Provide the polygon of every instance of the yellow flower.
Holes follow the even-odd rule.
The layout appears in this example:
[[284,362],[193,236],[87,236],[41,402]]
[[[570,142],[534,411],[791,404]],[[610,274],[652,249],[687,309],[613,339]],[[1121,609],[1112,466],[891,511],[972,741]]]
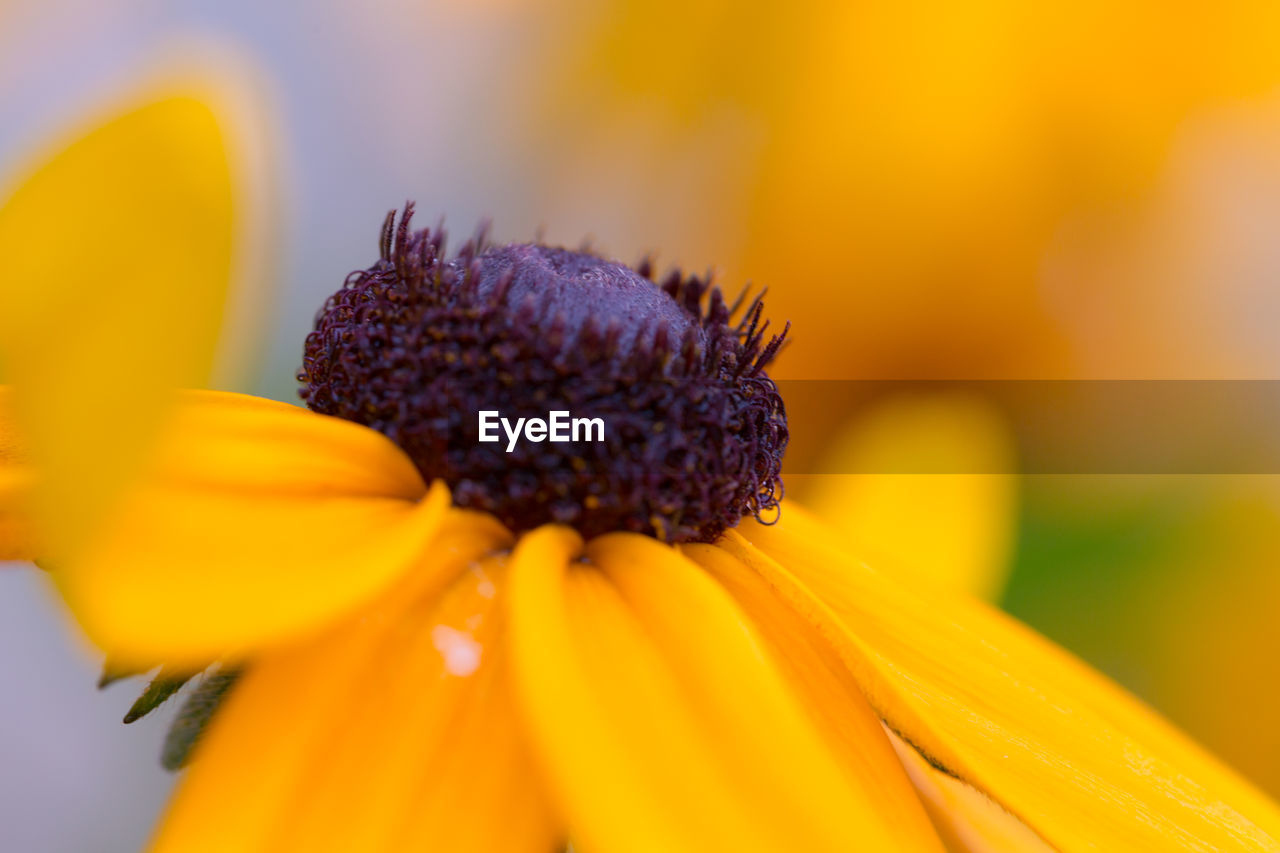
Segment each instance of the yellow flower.
[[[1269,94],[1280,81],[1275,44],[1280,8],[1265,0],[1232,0],[1223,8],[1191,2],[1041,2],[918,0],[804,0],[781,15],[764,3],[610,0],[590,6],[562,0],[531,65],[545,70],[547,94],[527,111],[541,135],[526,146],[544,167],[547,202],[617,222],[633,210],[632,223],[662,232],[664,249],[727,265],[730,272],[759,282],[793,282],[774,294],[774,308],[806,330],[787,357],[786,377],[995,378],[1066,376],[1079,365],[1044,289],[1046,271],[1074,223],[1102,213],[1107,234],[1161,174],[1177,131],[1199,112]],[[1140,332],[1118,335],[1090,353],[1110,376],[1147,375]],[[1142,309],[1168,299],[1167,274]],[[1091,288],[1081,275],[1074,277],[1069,296]],[[708,244],[720,246],[718,257],[702,258]],[[1169,360],[1160,350],[1156,366],[1167,371]]]
[[[1280,849],[1280,811],[1121,690],[999,612],[864,560],[791,504],[773,527],[749,519],[710,542],[673,545],[630,531],[583,538],[567,525],[544,524],[516,536],[489,514],[452,507],[449,488],[424,482],[414,457],[374,428],[231,392],[188,391],[171,398],[149,384],[119,402],[137,377],[105,368],[168,360],[170,353],[148,348],[153,331],[209,322],[166,299],[132,299],[131,278],[159,242],[168,282],[216,305],[226,285],[233,205],[207,187],[231,187],[223,122],[194,98],[170,98],[145,105],[95,131],[32,175],[0,214],[4,307],[21,306],[37,281],[59,309],[7,315],[4,352],[18,387],[0,394],[0,541],[6,556],[54,555],[52,576],[90,638],[120,664],[201,667],[215,659],[246,667],[202,741],[155,840],[156,851],[549,850],[569,837],[584,850],[942,850],[943,841],[960,849]],[[191,194],[162,216],[145,207],[72,229],[72,251],[47,255],[47,236],[84,197],[99,202],[154,186]],[[124,339],[98,328],[103,349],[74,344],[65,358],[61,329],[76,333],[101,310],[121,310]],[[128,440],[139,424],[149,440],[130,459],[104,460],[79,443],[104,436]],[[58,510],[80,481],[92,486],[93,501]],[[190,230],[180,214],[191,202],[215,217]],[[207,347],[183,340],[190,365],[207,361]],[[388,320],[381,314],[346,328],[356,337]],[[75,295],[104,290],[124,299],[83,303]],[[95,394],[84,404],[75,380],[87,374]],[[138,264],[94,265],[103,252]],[[194,242],[176,247],[163,241],[177,229]],[[201,178],[174,190],[175,171]]]
[[[839,471],[799,479],[804,506],[856,544],[861,552],[907,566],[952,589],[996,601],[1005,587],[1016,530],[1017,478],[1008,472],[1016,470],[1014,436],[995,406],[964,392],[898,393],[869,406],[825,443],[820,470]],[[987,473],[899,474],[908,470],[975,471]]]

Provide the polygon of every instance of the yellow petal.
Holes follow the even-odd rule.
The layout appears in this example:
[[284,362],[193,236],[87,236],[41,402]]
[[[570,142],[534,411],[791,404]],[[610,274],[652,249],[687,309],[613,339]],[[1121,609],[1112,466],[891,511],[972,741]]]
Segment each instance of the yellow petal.
[[752,619],[816,727],[821,731],[832,754],[845,763],[849,782],[857,788],[859,799],[868,803],[898,836],[894,849],[927,849],[938,844],[917,794],[900,763],[878,717],[870,707],[857,684],[830,645],[781,599],[762,577],[719,548],[709,545],[689,545],[680,549],[725,587]]
[[28,561],[37,558],[34,530],[27,507],[34,480],[22,472],[0,469],[0,561]]
[[572,835],[586,849],[615,851],[900,849],[891,844],[897,833],[855,791],[768,658],[758,637],[728,595],[677,552],[638,535],[615,534],[591,542],[587,554],[597,566],[570,563],[582,546],[575,533],[561,528],[544,528],[522,538],[513,560],[511,616],[518,691],[533,738],[569,821]]
[[963,851],[967,853],[1052,853],[1052,849],[1028,827],[981,792],[964,782],[935,768],[914,749],[890,732],[892,742],[949,851]]
[[838,472],[812,478],[804,497],[804,505],[867,553],[884,556],[893,564],[906,564],[946,585],[993,601],[1002,592],[1009,568],[1016,517],[1015,463],[1011,431],[989,404],[969,395],[953,394],[905,395],[885,400],[856,417],[842,435],[836,437],[822,463],[824,471]]
[[720,545],[757,571],[839,650],[873,706],[891,728],[935,763],[986,793],[1059,850],[1160,850],[1171,849],[1280,850],[1280,814],[1272,803],[1135,700],[1078,661],[999,612],[976,601],[935,592],[919,581],[906,585],[831,546],[829,533],[791,506],[775,529],[749,523],[725,536]]
[[450,499],[441,483],[428,494],[412,463],[387,438],[362,426],[268,400],[218,392],[188,392],[178,397],[173,420],[141,481],[122,496],[102,532],[80,558],[57,566],[54,576],[86,632],[118,663],[200,664],[214,658],[240,655],[300,631],[311,630],[370,600],[419,560]]
[[31,560],[36,557],[34,524],[30,512],[30,497],[36,481],[30,464],[29,452],[18,432],[13,412],[12,389],[0,385],[0,561],[17,560]]
[[503,636],[505,568],[501,559],[483,555],[507,543],[507,534],[488,518],[456,511],[449,514],[420,573],[411,573],[371,606],[314,640],[269,653],[254,661],[211,726],[157,836],[155,853],[259,853],[436,850],[463,851],[551,851],[559,836],[513,714]]
[[167,389],[202,385],[208,380],[231,269],[234,202],[225,122],[203,94],[149,92],[31,167],[0,210],[0,371],[17,389],[16,408],[42,478],[38,501],[39,517],[65,551],[81,545],[120,485],[136,471],[158,425]]

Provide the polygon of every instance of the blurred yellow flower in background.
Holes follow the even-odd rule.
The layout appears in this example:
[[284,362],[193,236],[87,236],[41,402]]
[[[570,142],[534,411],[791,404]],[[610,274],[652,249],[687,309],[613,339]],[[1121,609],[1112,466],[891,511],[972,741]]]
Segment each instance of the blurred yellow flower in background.
[[[1275,48],[1280,12],[1274,3],[1245,0],[1210,7],[1199,3],[1003,2],[806,2],[779,14],[767,7],[725,3],[619,2],[591,6],[567,2],[545,42],[549,91],[528,119],[545,141],[534,156],[560,160],[546,177],[551,197],[620,200],[646,219],[665,212],[673,231],[663,243],[694,259],[725,258],[728,276],[788,285],[773,298],[779,312],[811,332],[791,348],[785,377],[1044,378],[1071,375],[1076,359],[1040,284],[1050,249],[1077,217],[1124,212],[1156,183],[1177,130],[1200,110],[1273,93],[1280,79]],[[1111,378],[1128,373],[1132,355],[1120,348],[1103,355]]]
[[[60,550],[77,550],[71,531],[86,533],[106,514],[112,493],[133,476],[154,442],[172,387],[203,386],[242,375],[269,307],[264,300],[264,238],[272,230],[262,211],[274,177],[267,171],[269,121],[260,108],[252,74],[238,56],[197,52],[152,71],[124,104],[112,103],[87,135],[80,126],[64,152],[23,176],[0,211],[0,274],[6,284],[0,304],[0,375],[16,388],[11,402],[27,437],[23,451],[43,479],[34,508],[48,532],[56,531]],[[214,352],[220,341],[224,345],[220,375],[215,377]],[[155,343],[156,350],[130,345],[145,339]]]
[[[134,109],[82,140],[22,185],[0,211],[0,274],[6,283],[0,325],[7,377],[19,390],[13,404],[24,417],[33,460],[47,482],[62,484],[49,491],[54,506],[44,507],[50,518],[70,519],[68,529],[81,530],[105,509],[96,484],[121,481],[155,440],[156,406],[166,388],[207,383],[230,270],[231,192],[225,154],[209,110],[199,99],[175,97]],[[122,342],[152,339],[168,357],[161,359]],[[147,236],[146,241],[114,239],[120,227]],[[175,281],[175,269],[191,269],[182,284]],[[66,289],[50,282],[77,280],[80,286]],[[148,179],[157,171],[170,177],[164,183]],[[101,472],[87,481],[84,471]],[[70,384],[75,394],[58,392]],[[109,183],[100,175],[116,172]]]
[[[998,408],[970,393],[918,393],[890,397],[869,408],[833,436],[823,462],[835,473],[790,478],[801,483],[805,504],[869,553],[928,574],[944,586],[992,601],[999,599],[1010,567],[1017,520],[1017,463],[1013,440]],[[963,473],[899,473],[914,470]]]
[[[169,376],[207,369],[215,335],[151,334],[167,322],[207,331],[225,299],[238,206],[228,120],[194,95],[148,100],[86,136],[33,173],[0,214],[0,250],[25,277],[3,276],[0,298],[23,333],[5,336],[5,360],[18,384],[0,411],[0,509],[38,507],[0,517],[26,556],[54,554],[52,576],[91,638],[121,664],[199,666],[220,658],[247,669],[199,748],[156,842],[159,850],[397,850],[436,843],[453,849],[545,849],[568,834],[587,849],[942,849],[937,836],[971,850],[1002,836],[1059,849],[1280,849],[1280,811],[1125,693],[996,610],[861,558],[793,505],[775,528],[748,520],[713,543],[670,547],[644,536],[614,532],[586,542],[565,527],[545,526],[516,538],[484,514],[448,508],[448,490],[422,482],[412,462],[385,437],[359,425],[246,395],[193,391],[170,397],[159,382],[137,385],[137,397],[81,396],[80,377],[92,365],[96,391],[134,380],[124,369],[170,358],[154,345],[178,337]],[[192,223],[160,218],[151,207],[78,233],[81,245],[46,269],[42,236],[64,222],[68,174],[79,197],[107,207],[118,193],[145,200],[180,191],[177,210],[199,207],[208,216],[165,249],[167,282],[192,302],[137,301],[105,353],[49,345],[64,329],[83,329],[90,345],[106,311],[81,291],[129,294],[135,269],[99,258],[150,258],[156,236]],[[124,460],[77,455],[89,429],[105,439],[138,426],[149,441]],[[910,506],[892,496],[867,505],[898,508],[874,521],[908,535]],[[78,484],[95,498],[58,509]],[[33,308],[25,290],[36,280],[43,292]],[[968,419],[985,436],[981,408]]]

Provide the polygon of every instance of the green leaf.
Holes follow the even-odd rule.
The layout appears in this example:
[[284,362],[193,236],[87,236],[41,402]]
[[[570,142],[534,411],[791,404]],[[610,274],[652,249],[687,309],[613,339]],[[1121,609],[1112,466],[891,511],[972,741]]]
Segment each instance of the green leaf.
[[189,671],[176,671],[166,666],[162,668],[123,718],[124,724],[130,724],[145,716],[165,702],[196,674]]
[[166,770],[177,771],[186,765],[194,748],[205,728],[239,675],[237,670],[216,670],[206,676],[190,695],[169,730],[162,749],[161,764]]

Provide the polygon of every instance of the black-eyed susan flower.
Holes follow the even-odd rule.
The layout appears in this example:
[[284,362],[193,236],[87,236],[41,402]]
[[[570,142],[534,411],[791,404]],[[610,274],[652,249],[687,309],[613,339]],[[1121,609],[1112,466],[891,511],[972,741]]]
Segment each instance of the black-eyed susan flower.
[[[58,441],[31,428],[77,392],[52,356],[43,363],[61,385],[31,384],[34,368],[14,372],[25,383],[0,395],[0,541],[4,557],[50,556],[51,574],[83,628],[119,668],[199,669],[217,660],[241,671],[202,738],[154,842],[155,851],[552,850],[566,841],[591,851],[1057,849],[1061,850],[1280,849],[1276,807],[1116,687],[998,612],[865,562],[793,505],[761,522],[778,505],[778,466],[786,435],[783,407],[765,371],[780,342],[765,332],[759,303],[735,313],[705,281],[677,276],[662,279],[589,254],[528,244],[445,251],[438,231],[411,232],[407,216],[383,229],[381,256],[328,300],[305,347],[302,408],[238,394],[188,391],[171,400],[155,442],[89,506],[63,518],[51,496],[65,470]],[[478,410],[517,416],[572,409],[607,422],[606,441],[480,446]],[[165,101],[117,125],[96,143],[183,128],[160,144],[169,152],[216,150],[217,125],[191,101]],[[23,274],[40,272],[21,238],[39,231],[46,170],[31,180],[0,215],[0,247],[24,259]],[[8,270],[3,296],[14,307],[33,280]],[[216,184],[226,165],[216,156],[196,159]],[[84,453],[80,476],[91,482],[101,462]],[[67,430],[72,439],[99,428],[91,419]],[[102,395],[102,407],[128,422],[129,412]]]

